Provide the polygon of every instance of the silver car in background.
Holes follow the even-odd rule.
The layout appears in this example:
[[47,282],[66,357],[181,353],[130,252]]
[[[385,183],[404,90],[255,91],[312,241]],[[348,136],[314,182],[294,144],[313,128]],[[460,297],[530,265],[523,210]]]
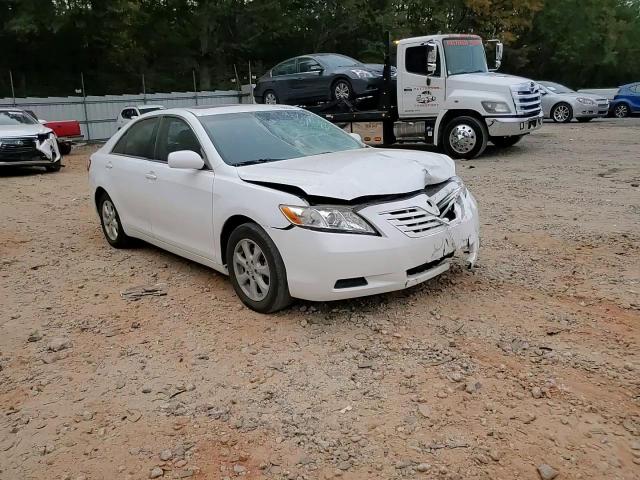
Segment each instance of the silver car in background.
[[603,96],[585,93],[580,93],[558,83],[545,81],[539,81],[542,97],[542,107],[545,118],[549,118],[558,123],[566,123],[575,118],[579,122],[587,122],[595,118],[607,116],[609,108],[609,100]]

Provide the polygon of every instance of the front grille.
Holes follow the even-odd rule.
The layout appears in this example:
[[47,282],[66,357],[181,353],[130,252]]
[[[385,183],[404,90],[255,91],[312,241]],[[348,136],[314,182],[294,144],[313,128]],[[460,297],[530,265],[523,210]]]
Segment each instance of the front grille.
[[456,181],[449,181],[445,183],[426,187],[425,192],[427,199],[423,196],[416,197],[422,204],[383,212],[379,214],[395,227],[409,237],[418,238],[428,234],[433,230],[446,226],[456,218],[455,205],[463,188]]
[[37,155],[38,151],[36,148],[36,139],[33,137],[15,137],[13,138],[0,138],[0,156],[6,157]]
[[511,86],[511,91],[514,101],[517,115],[521,115],[534,116],[539,114],[541,110],[541,95],[539,86],[534,82],[527,82],[520,84]]

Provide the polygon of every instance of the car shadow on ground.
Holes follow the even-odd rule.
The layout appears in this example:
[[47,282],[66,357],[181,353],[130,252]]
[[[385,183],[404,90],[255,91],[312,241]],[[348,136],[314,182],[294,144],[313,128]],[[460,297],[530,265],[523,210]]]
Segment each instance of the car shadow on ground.
[[59,172],[47,172],[45,167],[12,167],[4,167],[0,168],[0,178],[5,177],[24,177],[37,175],[42,174],[54,174]]

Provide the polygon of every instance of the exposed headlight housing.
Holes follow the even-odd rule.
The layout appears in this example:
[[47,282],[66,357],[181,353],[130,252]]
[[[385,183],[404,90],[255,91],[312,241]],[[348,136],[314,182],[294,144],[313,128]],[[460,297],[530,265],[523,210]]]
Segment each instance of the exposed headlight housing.
[[591,99],[583,97],[578,97],[576,100],[580,103],[584,105],[595,105],[595,101]]
[[369,71],[361,69],[351,69],[350,71],[355,74],[358,78],[372,78],[376,76],[375,74]]
[[510,113],[510,109],[509,105],[505,102],[497,101],[485,101],[481,102],[484,109],[489,113]]
[[281,205],[280,209],[284,216],[294,225],[305,228],[330,232],[378,235],[378,233],[368,222],[349,207],[333,206],[301,206]]

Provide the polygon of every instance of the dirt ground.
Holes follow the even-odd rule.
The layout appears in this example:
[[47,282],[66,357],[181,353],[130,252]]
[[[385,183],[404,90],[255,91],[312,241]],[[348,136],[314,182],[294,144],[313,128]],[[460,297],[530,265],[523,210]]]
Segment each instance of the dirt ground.
[[[480,159],[458,163],[458,171],[478,198],[482,219],[482,244],[478,268],[470,271],[459,265],[441,277],[407,291],[364,299],[324,304],[299,302],[280,314],[264,317],[241,306],[225,276],[145,244],[129,250],[114,250],[105,242],[90,200],[85,163],[91,148],[79,149],[65,159],[66,167],[54,174],[23,170],[0,172],[0,479],[31,479],[262,478],[275,479],[523,479],[554,478],[542,465],[550,465],[561,479],[640,479],[640,118],[565,125],[548,124],[509,151],[490,150]],[[165,283],[168,294],[129,301],[120,296],[127,287]]]

